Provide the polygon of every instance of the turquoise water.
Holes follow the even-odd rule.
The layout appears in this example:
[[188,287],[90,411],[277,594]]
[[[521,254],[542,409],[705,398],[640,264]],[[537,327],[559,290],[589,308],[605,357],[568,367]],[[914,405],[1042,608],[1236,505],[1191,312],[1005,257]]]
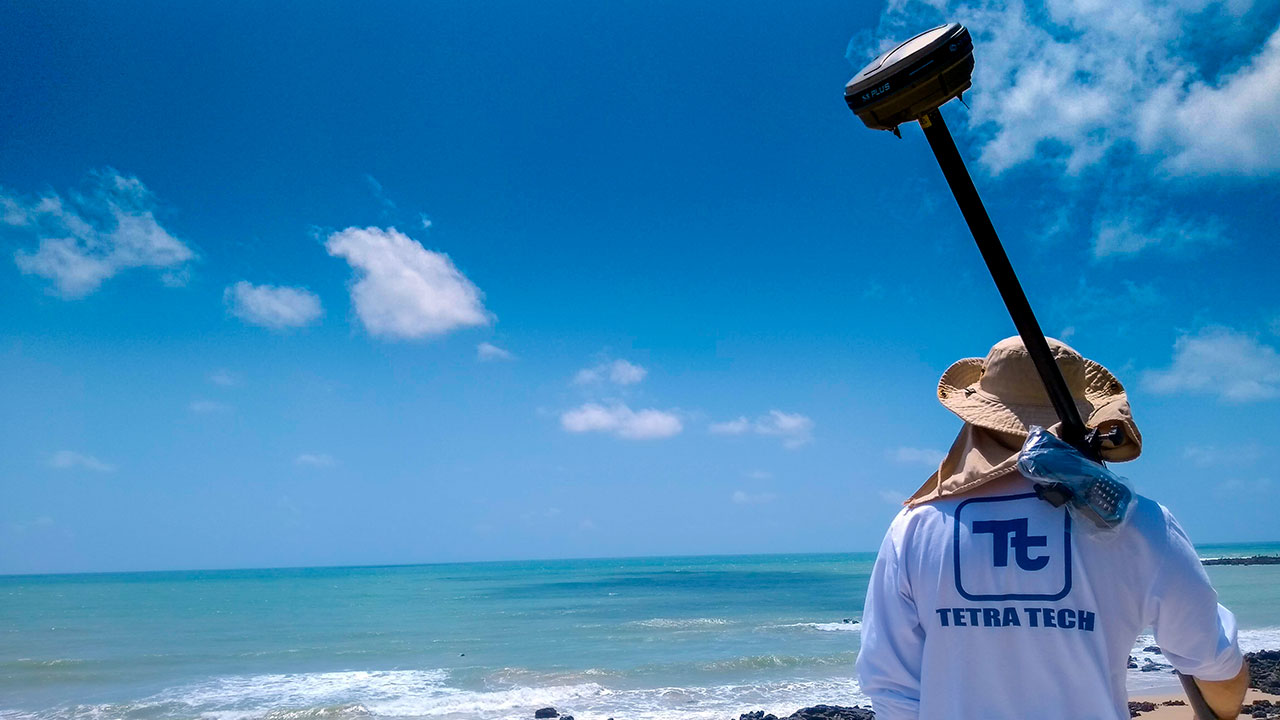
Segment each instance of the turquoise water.
[[[203,717],[224,720],[326,717],[529,718],[536,707],[552,704],[581,718],[726,718],[756,707],[786,714],[807,703],[864,701],[852,676],[861,606],[873,554],[842,554],[487,563],[425,566],[0,577],[0,718],[157,719]],[[1247,648],[1280,647],[1280,566],[1208,568],[1225,604],[1237,612]],[[1204,546],[1202,556],[1280,554],[1280,543],[1248,546]],[[1131,687],[1169,685],[1166,673],[1133,673]]]

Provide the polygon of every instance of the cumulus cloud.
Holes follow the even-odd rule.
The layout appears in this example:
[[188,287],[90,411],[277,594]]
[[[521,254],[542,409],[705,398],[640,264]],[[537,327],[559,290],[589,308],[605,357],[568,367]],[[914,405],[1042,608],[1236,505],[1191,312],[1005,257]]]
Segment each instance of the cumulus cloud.
[[[1131,149],[1150,157],[1169,173],[1258,175],[1280,171],[1280,27],[1260,37],[1254,28],[1270,14],[1256,13],[1250,0],[1189,0],[1172,4],[1155,0],[1050,0],[1044,4],[1016,0],[892,0],[880,24],[881,41],[887,44],[911,30],[947,19],[963,22],[975,36],[977,61],[970,98],[972,125],[980,140],[980,159],[993,174],[1038,157],[1052,156],[1068,173],[1079,173],[1118,148]],[[1213,38],[1213,52],[1206,52],[1200,38]],[[864,58],[851,44],[851,61]]]
[[1175,148],[1162,165],[1175,174],[1214,173],[1244,175],[1262,175],[1280,171],[1280,88],[1280,28],[1276,28],[1259,51],[1238,69],[1215,80],[1195,79],[1180,87],[1171,83],[1164,85],[1142,109],[1138,138],[1144,150],[1155,153],[1167,146]]
[[1208,327],[1193,335],[1185,335],[1176,341],[1171,365],[1166,369],[1146,371],[1142,378],[1143,386],[1151,392],[1163,394],[1181,393],[1213,395],[1230,402],[1246,402],[1280,398],[1280,353],[1251,335],[1223,327]]
[[890,458],[895,462],[904,464],[921,465],[935,469],[939,466],[946,453],[933,449],[927,449],[907,447],[898,447],[888,452]]
[[55,469],[64,470],[83,469],[103,473],[111,472],[115,470],[114,466],[93,456],[69,450],[61,450],[54,453],[49,460],[49,466]]
[[337,463],[331,455],[320,453],[321,454],[304,453],[299,455],[295,459],[295,464],[300,466],[316,468],[324,468],[331,467]]
[[477,359],[483,362],[488,361],[497,361],[510,360],[514,359],[514,355],[509,351],[493,344],[488,342],[482,342],[477,345]]
[[623,359],[619,359],[579,370],[574,377],[574,383],[582,385],[597,384],[606,381],[623,386],[636,384],[642,381],[647,375],[647,369]]
[[732,502],[736,504],[763,504],[772,502],[777,498],[776,494],[771,492],[751,493],[741,490],[737,490],[731,496]]
[[674,412],[651,409],[633,410],[623,403],[616,402],[611,404],[587,403],[563,413],[560,418],[563,429],[572,433],[603,432],[630,439],[649,439],[670,437],[680,433],[683,428],[682,422]]
[[50,280],[57,294],[66,299],[81,298],[97,290],[104,281],[126,270],[140,268],[162,271],[161,280],[169,285],[181,285],[185,280],[185,265],[196,256],[193,251],[159,224],[154,215],[156,205],[154,197],[138,179],[108,169],[90,174],[84,192],[71,191],[65,199],[60,194],[50,193],[34,199],[23,198],[0,187],[0,222],[34,238],[38,243],[34,251],[23,249],[15,253],[15,261],[22,272]]
[[246,281],[240,281],[224,289],[224,301],[232,314],[248,323],[274,329],[282,329],[310,325],[322,315],[322,307],[319,297],[305,288],[267,285],[254,285]]
[[730,420],[711,424],[709,430],[712,434],[734,435],[753,434],[780,438],[786,448],[797,448],[812,441],[813,420],[806,416],[798,413],[789,413],[774,409],[752,421],[745,416]]
[[481,292],[453,263],[447,255],[427,250],[419,243],[393,228],[350,228],[329,235],[325,247],[331,256],[344,258],[357,274],[350,290],[357,316],[371,335],[394,338],[420,338],[444,334],[455,329],[489,324],[493,319],[483,305]]

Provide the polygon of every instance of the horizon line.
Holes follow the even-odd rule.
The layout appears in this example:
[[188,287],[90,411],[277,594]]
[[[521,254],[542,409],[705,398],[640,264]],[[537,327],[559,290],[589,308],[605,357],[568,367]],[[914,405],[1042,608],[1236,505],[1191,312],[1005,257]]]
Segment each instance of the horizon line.
[[[65,576],[132,575],[186,573],[213,573],[318,570],[344,570],[424,567],[458,565],[478,565],[512,563],[565,562],[615,560],[634,560],[805,556],[875,554],[876,550],[845,550],[837,551],[719,553],[633,555],[625,556],[592,556],[495,559],[389,563],[229,567],[177,568],[129,570],[100,570],[61,572],[55,571],[48,572],[0,573],[0,580],[9,580],[17,578],[44,578]],[[1280,544],[1280,540],[1246,541],[1192,543],[1196,549],[1206,546],[1236,546]]]

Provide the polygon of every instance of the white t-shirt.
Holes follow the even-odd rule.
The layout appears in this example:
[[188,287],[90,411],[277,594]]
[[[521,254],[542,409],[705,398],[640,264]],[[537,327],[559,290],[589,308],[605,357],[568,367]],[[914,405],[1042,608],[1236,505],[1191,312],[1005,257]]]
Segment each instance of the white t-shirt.
[[1139,496],[1126,523],[1111,536],[1081,527],[1078,519],[1034,496],[1031,482],[1017,475],[966,494],[904,509],[894,520],[882,544],[871,577],[863,614],[857,670],[862,689],[872,700],[877,720],[936,719],[959,720],[1127,720],[1126,662],[1139,632],[1150,626],[1167,660],[1178,670],[1206,680],[1228,680],[1238,674],[1242,662],[1233,615],[1220,604],[1191,543],[1165,507]]

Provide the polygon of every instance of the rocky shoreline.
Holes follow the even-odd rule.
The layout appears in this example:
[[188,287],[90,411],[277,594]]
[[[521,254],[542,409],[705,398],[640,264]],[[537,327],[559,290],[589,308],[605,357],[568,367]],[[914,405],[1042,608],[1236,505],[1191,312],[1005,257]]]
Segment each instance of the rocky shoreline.
[[1280,695],[1280,650],[1266,650],[1257,652],[1245,654],[1250,664],[1250,687],[1271,694]]
[[1204,566],[1236,566],[1259,565],[1273,565],[1280,564],[1280,556],[1264,555],[1257,555],[1245,557],[1229,557],[1205,559],[1201,561]]
[[[798,710],[790,715],[781,717],[759,710],[741,714],[736,720],[874,720],[874,710],[857,706],[815,705]],[[1265,650],[1246,654],[1250,668],[1250,682],[1249,687],[1273,695],[1280,695],[1280,650]],[[1262,718],[1280,718],[1280,704],[1267,700],[1258,700],[1244,707],[1243,717]],[[1151,712],[1162,706],[1185,706],[1186,701],[1175,699],[1159,703],[1134,701],[1129,703],[1130,717],[1138,717],[1145,712]],[[548,707],[537,710],[533,716],[538,720],[573,720],[573,715],[559,713],[555,708]],[[1155,646],[1145,649],[1154,652],[1160,652]],[[1160,664],[1159,669],[1168,667]]]

